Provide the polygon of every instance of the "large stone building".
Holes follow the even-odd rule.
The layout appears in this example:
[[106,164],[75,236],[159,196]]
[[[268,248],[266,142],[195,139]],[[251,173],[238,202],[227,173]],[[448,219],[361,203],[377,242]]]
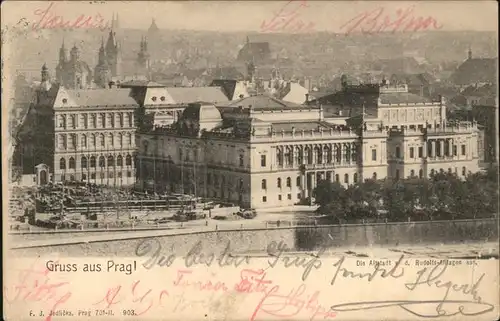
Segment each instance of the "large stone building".
[[72,90],[60,88],[56,96],[52,107],[54,114],[54,166],[53,181],[83,181],[111,186],[132,185],[135,181],[135,169],[134,160],[136,127],[134,121],[134,113],[138,106],[137,102],[131,97],[129,89],[117,89]]
[[80,181],[117,186],[134,184],[135,180],[135,167],[134,163],[135,147],[135,112],[139,105],[135,99],[130,96],[130,89],[109,88],[105,89],[67,89],[57,84],[52,84],[46,66],[42,70],[42,82],[36,92],[36,98],[32,104],[17,136],[17,150],[14,157],[14,164],[23,167],[23,174],[36,174],[38,184],[45,184],[50,181],[56,182],[65,181]]
[[323,106],[315,104],[299,105],[285,102],[263,95],[254,96],[223,104],[194,103],[184,110],[180,118],[171,126],[157,126],[139,134],[138,180],[146,188],[189,193],[234,202],[246,207],[260,208],[292,205],[309,197],[320,179],[336,181],[347,186],[365,179],[401,178],[410,176],[427,177],[437,171],[451,171],[463,177],[468,173],[478,171],[477,125],[471,122],[447,123],[445,101],[434,101],[408,93],[406,86],[394,87],[373,85],[347,88],[337,96],[352,109],[351,117],[341,121],[325,118]]

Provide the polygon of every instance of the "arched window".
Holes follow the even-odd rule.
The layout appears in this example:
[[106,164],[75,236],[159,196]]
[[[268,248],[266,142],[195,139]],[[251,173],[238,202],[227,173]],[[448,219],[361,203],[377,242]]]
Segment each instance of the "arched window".
[[277,158],[278,164],[279,166],[283,166],[283,154],[282,150],[278,148],[277,151]]
[[263,179],[261,183],[262,190],[263,189],[267,189],[267,183],[266,179]]
[[423,171],[421,168],[419,171],[419,178],[423,178]]
[[71,149],[75,149],[76,147],[76,135],[74,134],[70,134],[69,137],[69,148]]
[[119,127],[122,128],[124,126],[123,115],[122,113],[119,113]]
[[462,167],[462,176],[466,176],[466,167]]
[[400,148],[398,145],[395,150],[395,156],[396,158],[400,158],[401,157],[400,152]]
[[70,157],[69,162],[69,169],[75,169],[76,167],[76,163],[74,158],[72,157]]
[[106,117],[105,113],[101,113],[99,118],[100,122],[100,127],[105,128],[106,126]]
[[113,129],[115,126],[115,118],[114,113],[110,113],[109,116],[110,124]]
[[113,147],[114,145],[114,137],[112,133],[109,133],[108,136],[108,146]]
[[93,128],[97,128],[97,118],[96,114],[91,114],[91,127]]
[[287,177],[286,183],[287,187],[291,187],[291,177]]
[[81,139],[81,147],[83,148],[87,148],[87,136],[84,134],[82,134]]
[[373,180],[377,180],[377,173],[375,172],[373,172],[372,177]]
[[88,115],[86,114],[82,114],[82,120],[83,126],[86,130],[88,127]]
[[353,175],[353,183],[357,183],[358,181],[358,175],[359,174],[355,173]]
[[70,115],[70,119],[69,117],[70,122],[69,127],[74,129],[75,128],[77,127],[77,120],[76,115]]
[[349,183],[349,175],[346,173],[344,176],[344,183]]
[[109,157],[108,155],[107,163],[108,167],[113,167],[114,165],[114,158],[111,154]]
[[299,187],[301,186],[301,177],[299,176],[297,176],[296,181],[296,186]]
[[128,146],[132,146],[132,135],[133,134],[129,133],[127,135],[127,144]]
[[322,150],[318,147],[317,146],[314,150],[316,155],[316,163],[318,164],[322,164],[323,159],[323,155]]
[[99,147],[105,147],[105,137],[103,133],[99,134]]
[[105,167],[105,158],[104,156],[100,156],[99,159],[99,167]]
[[280,188],[282,187],[282,183],[281,178],[277,178],[277,187]]
[[131,155],[127,155],[126,158],[126,166],[131,166],[132,164],[132,159]]
[[66,162],[65,158],[61,158],[59,164],[59,168],[62,169],[66,169]]
[[118,167],[122,167],[123,165],[123,157],[120,155],[118,155],[117,158],[117,162],[116,162]]
[[340,182],[340,179],[339,174],[335,174],[335,180],[336,182]]
[[59,149],[66,149],[66,135],[64,134],[62,134],[58,136],[58,145]]
[[65,130],[66,126],[66,116],[64,115],[60,115],[59,120],[59,126],[60,128],[64,128]]
[[81,159],[81,168],[87,168],[87,158],[84,156],[82,156]]
[[123,147],[123,135],[122,133],[118,133],[118,147]]
[[133,127],[133,113],[129,112],[131,113],[128,113],[128,125],[130,128]]
[[90,166],[91,168],[95,168],[96,166],[96,158],[95,156],[91,156],[90,161]]
[[412,170],[410,172],[410,177],[415,177],[415,172],[416,171]]

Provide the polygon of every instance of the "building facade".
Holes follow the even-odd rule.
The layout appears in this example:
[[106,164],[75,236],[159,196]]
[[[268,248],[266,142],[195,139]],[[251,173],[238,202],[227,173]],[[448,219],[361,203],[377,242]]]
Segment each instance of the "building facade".
[[130,89],[99,89],[83,91],[62,89],[58,92],[53,105],[54,115],[54,163],[53,181],[81,181],[110,186],[122,186],[134,184],[135,180],[135,166],[134,162],[135,148],[135,117],[134,113],[138,106],[135,100],[129,96]]
[[139,135],[138,158],[138,181],[143,187],[160,191],[173,191],[229,201],[245,207],[258,208],[288,206],[310,197],[319,180],[325,179],[348,186],[366,179],[396,179],[410,177],[428,177],[437,171],[450,171],[462,176],[479,170],[478,163],[477,125],[473,122],[452,124],[447,122],[444,101],[432,102],[421,100],[405,91],[404,87],[391,88],[380,86],[375,104],[375,115],[365,116],[365,111],[360,115],[351,117],[343,124],[339,124],[324,117],[322,105],[299,105],[282,101],[266,96],[254,96],[217,106],[206,103],[195,103],[186,108],[179,119],[171,126],[158,126]]

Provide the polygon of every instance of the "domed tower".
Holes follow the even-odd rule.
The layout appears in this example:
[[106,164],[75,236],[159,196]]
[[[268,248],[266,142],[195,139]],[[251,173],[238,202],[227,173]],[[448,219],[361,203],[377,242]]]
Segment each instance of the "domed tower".
[[39,100],[40,102],[40,98],[47,94],[52,87],[52,85],[50,81],[50,76],[46,64],[44,63],[41,70],[41,82],[37,91],[38,102]]
[[98,59],[98,63],[95,68],[94,73],[94,82],[100,87],[105,88],[111,79],[111,71],[108,64],[104,45],[104,40],[101,41],[101,46],[99,50]]

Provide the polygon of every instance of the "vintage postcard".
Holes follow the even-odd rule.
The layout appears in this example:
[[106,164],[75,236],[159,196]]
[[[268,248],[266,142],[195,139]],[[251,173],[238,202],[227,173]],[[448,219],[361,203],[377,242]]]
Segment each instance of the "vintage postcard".
[[499,316],[499,243],[498,14],[496,1],[291,1],[7,1],[2,3],[2,105],[3,293],[4,319],[13,321],[116,320],[266,321],[271,320],[497,320]]

